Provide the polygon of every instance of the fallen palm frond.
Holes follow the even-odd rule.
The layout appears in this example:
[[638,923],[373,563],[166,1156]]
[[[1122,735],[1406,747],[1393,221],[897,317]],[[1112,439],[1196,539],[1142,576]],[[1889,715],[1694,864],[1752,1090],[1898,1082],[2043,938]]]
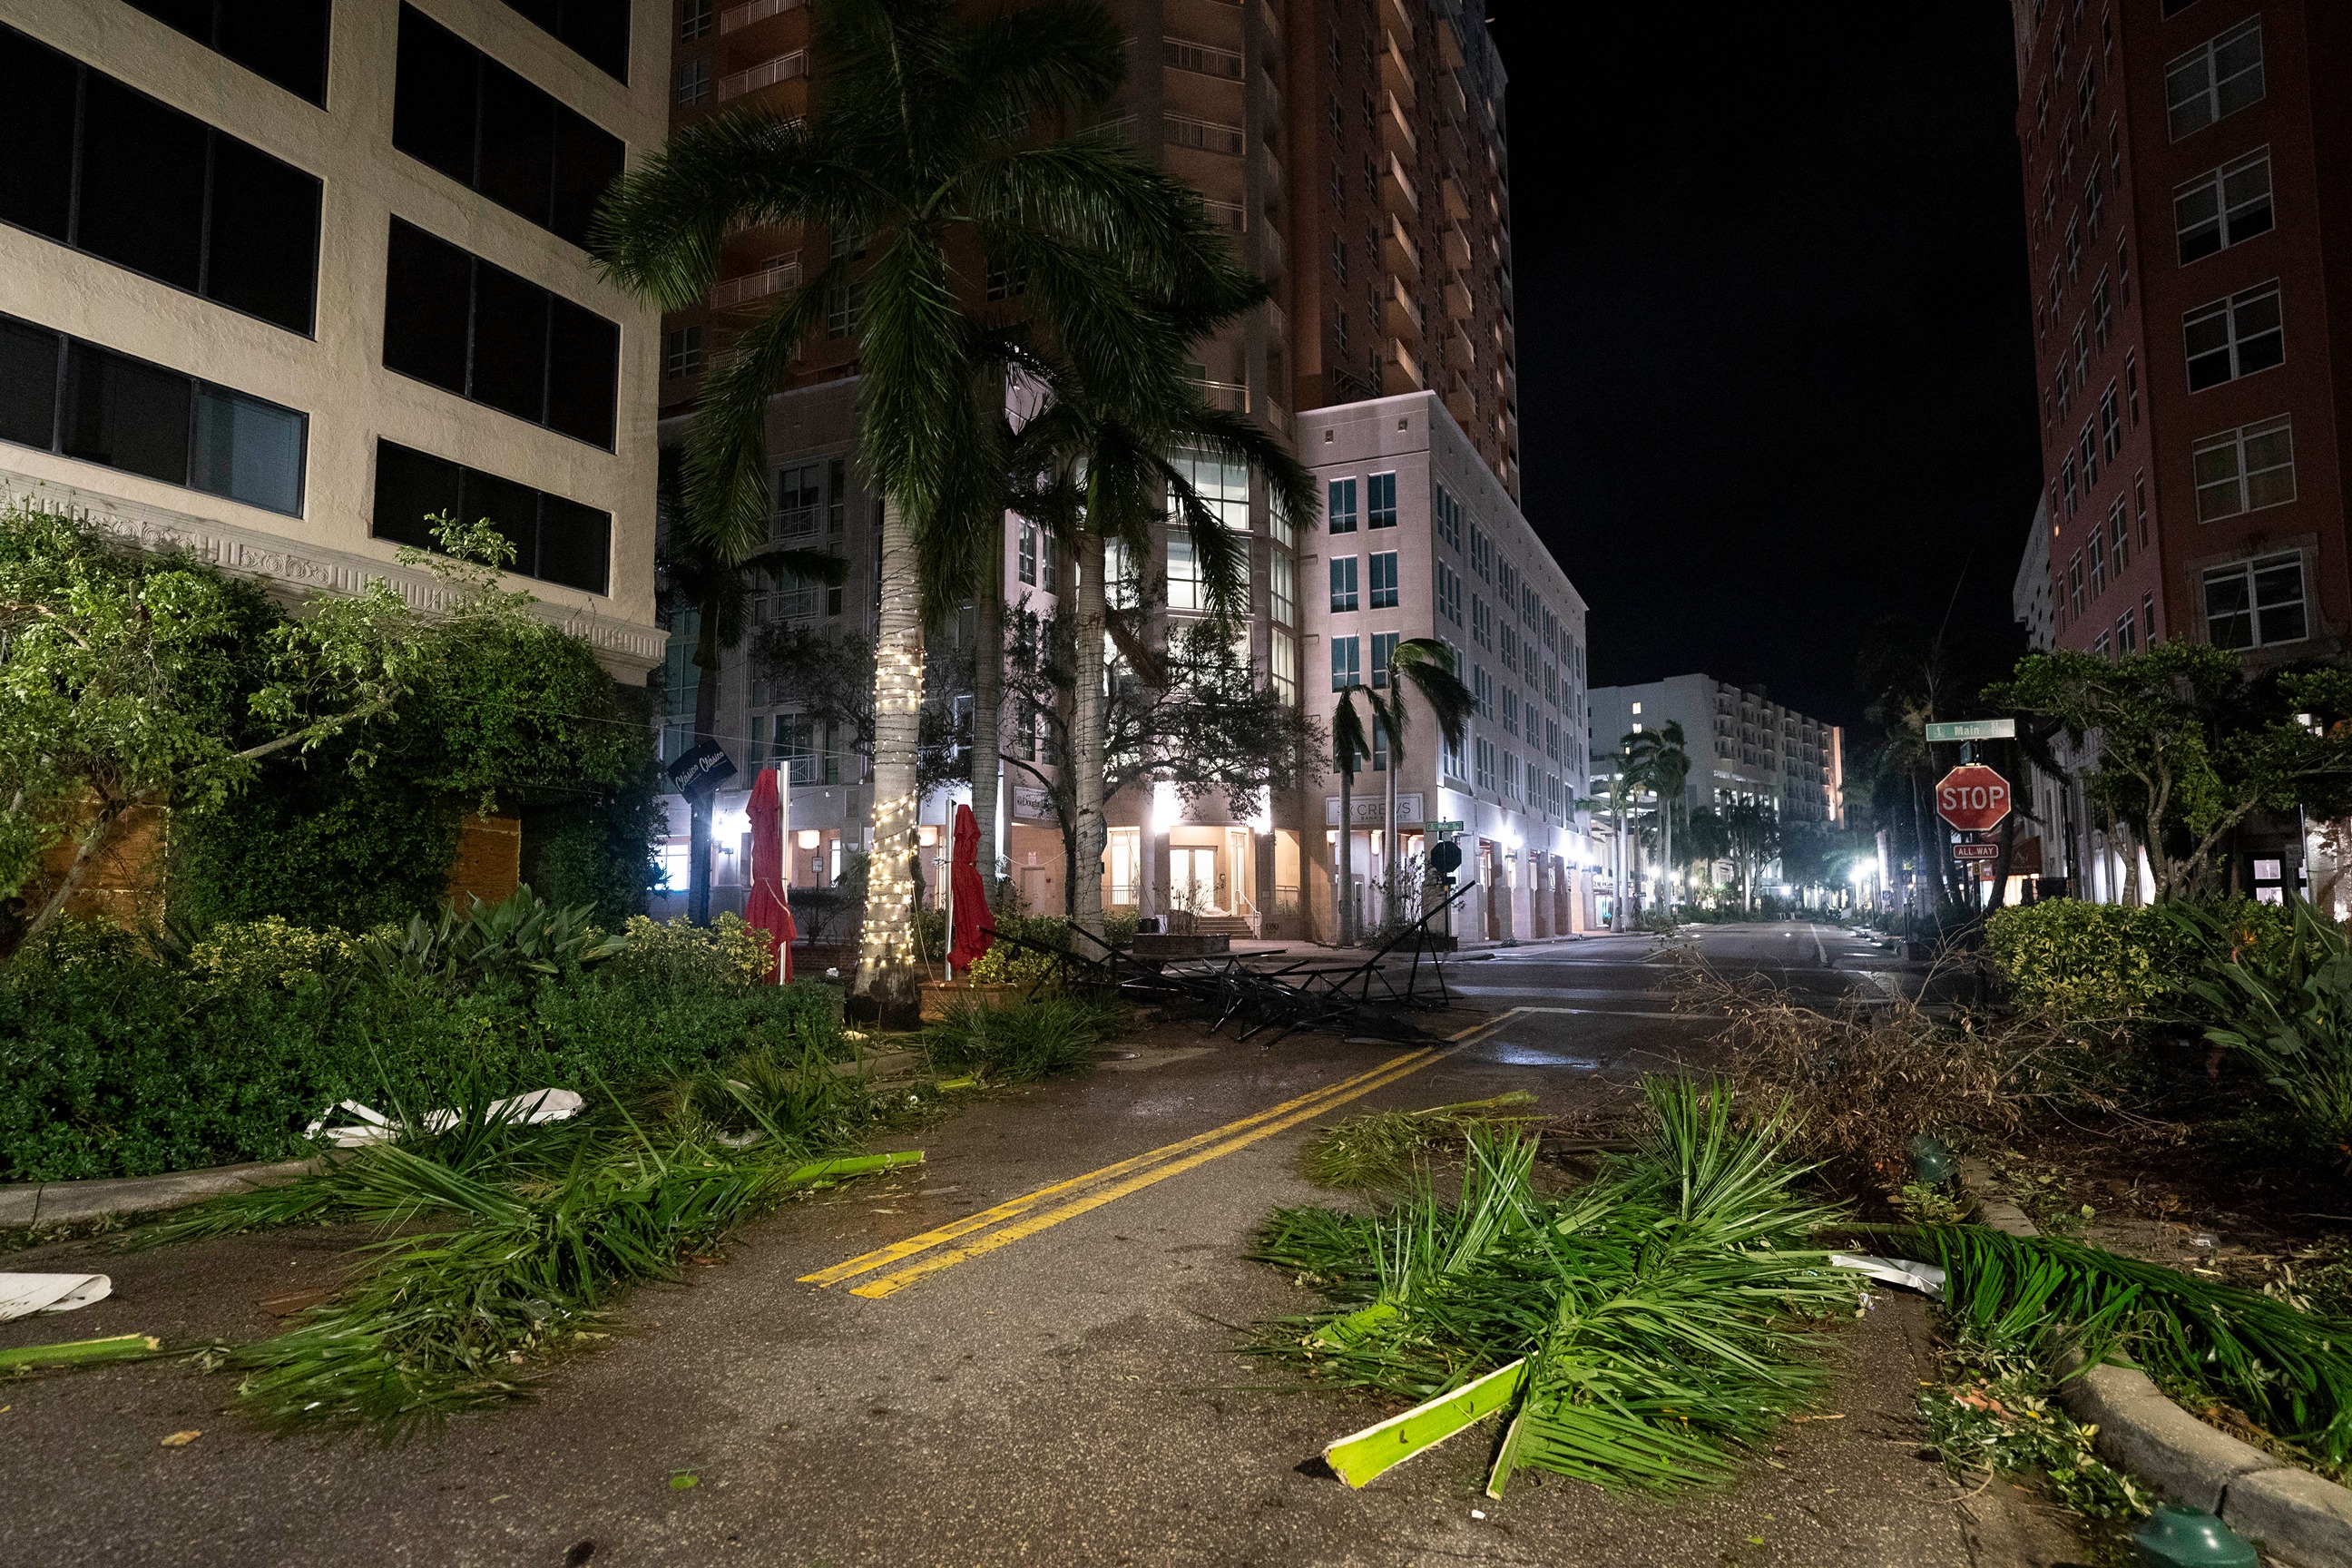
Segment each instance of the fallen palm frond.
[[633,1102],[599,1089],[586,1115],[527,1128],[461,1084],[444,1100],[457,1113],[436,1130],[401,1114],[402,1138],[331,1157],[320,1171],[286,1185],[216,1199],[142,1233],[135,1246],[228,1234],[293,1223],[354,1223],[389,1234],[365,1249],[355,1283],[280,1336],[228,1352],[227,1363],[246,1373],[239,1393],[265,1424],[366,1426],[389,1438],[454,1413],[497,1404],[529,1391],[541,1353],[593,1335],[594,1321],[629,1287],[669,1275],[684,1258],[716,1249],[735,1229],[799,1190],[920,1160],[918,1153],[819,1158],[872,1123],[865,1091],[816,1058],[791,1070],[764,1057],[744,1057],[724,1070],[680,1079]]
[[2050,1348],[2045,1342],[2057,1333],[2077,1342],[2087,1363],[2121,1351],[2168,1386],[2213,1393],[2232,1404],[2276,1436],[2339,1462],[2352,1456],[2352,1321],[2307,1313],[2272,1297],[2209,1282],[2168,1268],[2059,1238],[2014,1237],[1982,1227],[1938,1227],[1906,1234],[1905,1249],[1942,1263],[1948,1272],[1947,1304],[1969,1336],[1988,1344]]
[[1472,1131],[1495,1120],[1538,1120],[1509,1117],[1508,1111],[1535,1103],[1534,1094],[1521,1089],[1487,1099],[1409,1111],[1384,1111],[1349,1118],[1317,1131],[1304,1146],[1299,1160],[1301,1173],[1318,1185],[1343,1190],[1371,1191],[1406,1185],[1419,1164],[1443,1147],[1463,1143]]
[[1813,1396],[1823,1376],[1808,1346],[1804,1322],[1853,1305],[1856,1284],[1804,1239],[1838,1215],[1791,1192],[1801,1169],[1782,1157],[1783,1119],[1745,1128],[1734,1122],[1727,1090],[1655,1078],[1643,1084],[1654,1125],[1635,1153],[1604,1156],[1599,1179],[1565,1200],[1544,1199],[1530,1184],[1536,1143],[1509,1127],[1473,1127],[1460,1198],[1442,1202],[1423,1176],[1387,1212],[1368,1217],[1309,1208],[1277,1210],[1260,1236],[1256,1256],[1288,1269],[1335,1302],[1333,1311],[1269,1324],[1253,1349],[1299,1364],[1318,1379],[1421,1402],[1454,1392],[1524,1357],[1501,1458],[1488,1485],[1498,1493],[1513,1467],[1533,1466],[1615,1489],[1673,1489],[1723,1479],[1738,1451]]

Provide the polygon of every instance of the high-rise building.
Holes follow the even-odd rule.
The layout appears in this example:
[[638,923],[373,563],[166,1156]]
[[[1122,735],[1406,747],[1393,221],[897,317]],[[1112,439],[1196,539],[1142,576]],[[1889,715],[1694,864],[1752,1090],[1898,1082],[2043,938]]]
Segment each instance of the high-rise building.
[[2200,639],[2265,659],[2340,651],[2352,621],[2346,478],[2352,437],[2352,216],[2343,198],[2352,166],[2352,9],[2323,0],[2012,0],[2047,499],[2046,537],[2054,641],[2062,647],[2122,655],[2168,636]]
[[[1423,394],[1420,446],[1483,466],[1496,537],[1509,537],[1581,651],[1582,607],[1520,519],[1504,73],[1478,13],[1448,0],[1108,0],[1130,43],[1129,73],[1106,128],[1193,187],[1274,298],[1199,345],[1197,374],[1208,397],[1295,443],[1311,467],[1328,467],[1319,438],[1339,426],[1308,414]],[[869,805],[854,748],[814,723],[747,650],[779,626],[833,635],[871,633],[878,507],[856,471],[856,307],[853,292],[770,404],[768,428],[780,540],[824,545],[849,564],[842,590],[791,584],[755,601],[751,637],[722,671],[719,730],[731,754],[787,770],[794,784],[795,882],[826,882],[863,842]],[[1331,934],[1334,905],[1321,791],[1278,790],[1257,815],[1234,819],[1221,803],[1130,788],[1111,800],[1104,891],[1110,905],[1163,913],[1178,890],[1213,923],[1287,936]],[[679,126],[751,102],[785,115],[809,112],[815,29],[805,0],[676,0],[673,118]],[[1252,476],[1198,457],[1193,482],[1249,543],[1249,656],[1259,677],[1286,696],[1318,690],[1324,634],[1308,580],[1322,566],[1321,541],[1298,536]],[[731,236],[710,299],[666,321],[660,401],[667,431],[683,432],[706,367],[758,305],[799,282],[809,247],[843,244],[835,236],[747,230]],[[1045,790],[1018,766],[1007,768],[998,849],[1031,908],[1057,911],[1065,895],[1060,833]],[[1070,568],[1034,531],[1008,519],[1003,574],[1008,601],[1051,612]],[[1167,583],[1169,618],[1201,613],[1188,541],[1166,530],[1138,574]],[[691,743],[693,628],[673,620],[666,755]],[[975,306],[1018,319],[1021,279],[994,274],[965,279]],[[735,795],[720,796],[718,902],[730,893]],[[682,804],[672,810],[673,886],[683,889],[687,833]],[[1436,493],[1424,482],[1401,507],[1426,522]],[[925,803],[924,823],[942,822],[945,796]],[[1008,732],[1004,749],[1029,755],[1034,743]]]
[[172,545],[307,592],[347,593],[379,576],[421,604],[439,591],[432,575],[396,564],[398,546],[427,543],[426,513],[490,519],[519,548],[511,585],[539,595],[541,612],[591,638],[617,675],[638,679],[662,655],[652,567],[657,317],[605,283],[583,246],[589,213],[612,178],[666,135],[667,5],[655,0],[568,0],[562,7],[466,0],[291,0],[268,6],[132,0],[0,0],[0,136],[11,168],[0,184],[0,492],[70,509],[128,538]]
[[1598,688],[1591,691],[1591,748],[1597,772],[1610,766],[1625,735],[1680,724],[1690,764],[1685,798],[1693,807],[1750,804],[1769,805],[1780,823],[1843,826],[1846,819],[1843,730],[1773,700],[1766,694],[1699,673],[1634,685]]

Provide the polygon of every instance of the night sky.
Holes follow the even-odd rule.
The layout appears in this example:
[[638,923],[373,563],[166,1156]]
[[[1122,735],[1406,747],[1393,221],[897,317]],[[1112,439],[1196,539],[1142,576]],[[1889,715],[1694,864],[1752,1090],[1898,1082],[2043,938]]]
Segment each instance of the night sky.
[[1856,722],[1853,653],[1870,624],[1889,614],[1939,621],[1959,581],[1955,623],[2001,632],[2039,483],[2034,381],[2008,5],[2001,0],[1853,5],[1563,5],[1559,0],[1489,0],[1493,30],[1509,74],[1517,336],[1526,512],[1591,605],[1591,683],[1617,684],[1704,669],[1835,721]]

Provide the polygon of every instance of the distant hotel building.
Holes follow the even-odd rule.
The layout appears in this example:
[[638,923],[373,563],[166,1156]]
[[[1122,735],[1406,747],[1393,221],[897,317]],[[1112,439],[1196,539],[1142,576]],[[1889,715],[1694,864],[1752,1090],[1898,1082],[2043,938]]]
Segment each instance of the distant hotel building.
[[2053,634],[2060,647],[2126,654],[2163,637],[2187,637],[2271,659],[2340,653],[2352,623],[2352,558],[2347,555],[2346,474],[2352,437],[2352,239],[2343,193],[2352,184],[2352,11],[2332,0],[2012,0],[2043,445]]
[[1846,825],[1843,728],[1808,717],[1759,693],[1697,673],[1637,685],[1599,688],[1591,690],[1591,749],[1597,774],[1619,753],[1622,737],[1638,731],[1662,731],[1668,723],[1680,723],[1690,764],[1685,798],[1691,809],[1748,803],[1769,805],[1782,824]]
[[0,494],[75,510],[126,537],[186,549],[233,571],[264,574],[297,590],[347,594],[381,576],[419,605],[435,603],[436,579],[394,563],[398,546],[426,543],[425,513],[490,519],[520,549],[510,585],[540,595],[541,613],[589,637],[615,673],[635,682],[661,657],[652,566],[657,318],[603,281],[583,246],[587,216],[611,179],[666,135],[667,7],[656,0],[583,0],[529,9],[482,0],[296,0],[277,5],[0,0],[0,135],[12,168],[0,188]]
[[[1289,440],[1318,472],[1361,459],[1365,481],[1390,445],[1358,437],[1359,410],[1412,409],[1411,470],[1469,464],[1449,493],[1476,510],[1574,640],[1581,681],[1582,605],[1520,520],[1509,179],[1502,68],[1478,11],[1451,0],[1108,0],[1132,45],[1129,75],[1108,120],[1141,155],[1190,184],[1275,298],[1197,348],[1207,396]],[[871,635],[877,505],[855,471],[857,315],[846,296],[824,338],[811,342],[767,419],[779,540],[835,550],[850,568],[843,589],[788,583],[754,602],[751,634],[723,671],[718,738],[740,764],[783,766],[793,782],[794,883],[826,884],[864,843],[870,811],[862,758],[840,737],[820,732],[748,654],[752,640],[777,625]],[[1336,874],[1325,788],[1278,790],[1257,816],[1230,821],[1222,803],[1130,788],[1110,801],[1104,895],[1109,906],[1162,914],[1178,893],[1215,929],[1326,939],[1336,933]],[[1250,542],[1249,652],[1256,674],[1287,700],[1329,706],[1323,583],[1329,542],[1272,514],[1261,482],[1189,458],[1210,500]],[[676,0],[672,118],[681,127],[747,104],[806,114],[823,70],[805,0]],[[752,230],[730,237],[709,301],[667,319],[660,388],[665,439],[682,438],[707,366],[756,309],[801,280],[803,255],[827,254],[835,236]],[[1066,897],[1060,834],[1042,788],[1009,765],[999,819],[1003,858],[1031,909],[1058,913]],[[1042,613],[1058,605],[1070,569],[1034,531],[1012,522],[1004,539],[1005,596]],[[672,613],[665,756],[689,745],[695,701],[690,615]],[[1167,581],[1170,618],[1197,615],[1197,578],[1182,532],[1165,531],[1140,575]],[[715,907],[740,902],[740,790],[719,799]],[[1017,278],[970,278],[972,307],[1011,322],[1024,310]],[[1573,858],[1528,815],[1513,847],[1490,812],[1497,853]],[[667,855],[675,889],[687,886],[687,814],[674,801]],[[1399,479],[1399,513],[1426,530],[1433,482]],[[1583,725],[1565,699],[1552,708],[1564,736]],[[940,825],[951,802],[943,795],[925,803],[922,821]],[[1408,625],[1401,612],[1359,637]],[[1434,782],[1421,804],[1437,821]],[[1547,756],[1538,773],[1571,776]]]

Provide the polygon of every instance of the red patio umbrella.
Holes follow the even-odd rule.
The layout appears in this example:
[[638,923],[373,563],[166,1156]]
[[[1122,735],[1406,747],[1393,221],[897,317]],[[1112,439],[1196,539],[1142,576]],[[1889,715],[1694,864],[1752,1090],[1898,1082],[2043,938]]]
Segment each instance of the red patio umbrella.
[[745,923],[769,933],[776,982],[781,984],[791,980],[791,943],[797,934],[786,895],[783,805],[778,787],[776,769],[761,769],[758,773],[747,809],[751,830],[751,884],[744,912]]
[[954,931],[950,963],[953,967],[968,967],[992,946],[994,933],[993,921],[977,864],[979,833],[974,815],[968,805],[958,805],[955,818],[951,870]]

